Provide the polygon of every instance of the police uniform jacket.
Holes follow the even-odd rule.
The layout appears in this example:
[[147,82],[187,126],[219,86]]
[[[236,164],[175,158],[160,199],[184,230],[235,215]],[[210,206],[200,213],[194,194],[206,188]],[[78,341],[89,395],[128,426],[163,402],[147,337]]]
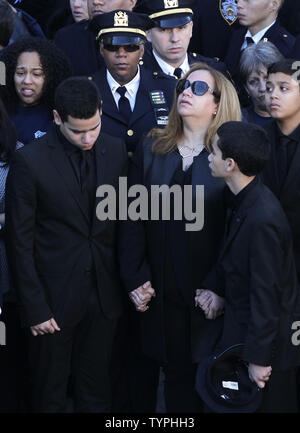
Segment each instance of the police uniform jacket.
[[[190,65],[198,62],[202,62],[206,63],[211,67],[221,72],[229,79],[229,76],[225,64],[217,59],[209,58],[196,53],[188,53],[188,61]],[[151,70],[155,72],[163,71],[162,70],[155,58],[153,54],[151,45],[150,43],[145,45],[145,51],[142,62],[146,68]]]
[[176,81],[162,73],[152,72],[142,67],[140,69],[140,82],[138,91],[136,97],[135,106],[128,123],[120,114],[107,81],[107,69],[103,68],[94,74],[92,78],[99,89],[103,99],[102,116],[102,131],[125,140],[128,151],[133,152],[142,136],[147,134],[153,127],[163,127],[167,122],[169,111],[173,102]]
[[[150,279],[157,295],[151,299],[148,311],[137,314],[140,325],[141,348],[145,354],[161,363],[168,360],[166,339],[167,335],[164,310],[167,302],[171,302],[166,295],[167,286],[170,279],[174,282],[185,300],[190,316],[190,331],[186,336],[187,342],[193,353],[194,341],[202,340],[206,333],[205,327],[207,322],[202,311],[194,305],[195,290],[201,287],[201,282],[217,260],[218,251],[223,234],[225,219],[223,193],[225,185],[222,179],[212,178],[208,165],[208,152],[204,150],[193,160],[190,183],[193,187],[192,201],[195,206],[195,185],[204,185],[204,224],[202,230],[188,232],[183,230],[184,242],[179,241],[183,239],[173,231],[175,237],[170,240],[170,229],[172,222],[161,220],[161,211],[159,220],[133,221],[128,220],[121,223],[120,228],[120,261],[121,277],[128,292],[133,290]],[[182,159],[177,149],[165,155],[153,154],[151,150],[154,138],[146,138],[138,147],[132,158],[129,171],[128,186],[137,184],[146,186],[149,198],[151,185],[171,185],[175,174],[181,167]],[[168,272],[167,257],[170,257],[174,270],[171,276]],[[209,355],[209,340],[206,349]],[[214,327],[216,322],[210,321]],[[184,327],[180,332],[186,332]]]
[[56,34],[54,40],[55,44],[62,50],[70,61],[73,70],[73,74],[79,76],[94,74],[100,67],[104,65],[104,61],[99,50],[99,44],[96,42],[94,33],[88,29],[89,20],[82,20],[82,21],[60,29]]
[[291,340],[293,332],[291,326],[293,322],[299,320],[299,289],[293,255],[291,231],[286,217],[278,201],[271,191],[263,184],[259,178],[255,178],[246,188],[241,201],[236,208],[223,243],[217,265],[204,282],[204,286],[225,297],[225,306],[221,336],[216,349],[216,353],[235,344],[244,343],[243,360],[262,366],[271,366],[278,370],[286,370],[300,363],[300,356],[299,347],[293,345]]

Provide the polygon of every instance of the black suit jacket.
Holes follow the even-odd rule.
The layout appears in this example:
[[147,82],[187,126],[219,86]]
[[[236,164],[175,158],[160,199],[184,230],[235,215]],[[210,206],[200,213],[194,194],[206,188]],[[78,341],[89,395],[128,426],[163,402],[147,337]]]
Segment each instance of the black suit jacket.
[[[156,297],[151,299],[148,311],[139,314],[141,329],[141,349],[149,356],[163,363],[167,360],[164,319],[165,285],[165,250],[170,245],[166,243],[166,233],[168,221],[162,221],[160,208],[160,220],[136,221],[126,221],[120,225],[120,256],[121,276],[128,293],[150,279],[156,292]],[[200,287],[203,279],[215,263],[224,228],[224,213],[223,190],[225,185],[223,181],[212,177],[208,166],[208,153],[204,150],[194,161],[192,169],[193,203],[195,207],[195,185],[204,185],[204,225],[201,231],[186,232],[187,256],[190,272],[187,279],[186,269],[182,266],[184,250],[173,248],[170,252],[175,271],[175,277],[177,284],[183,288],[186,300],[191,316],[191,335],[187,335],[193,351],[193,342],[197,339],[195,335],[203,334],[205,322],[204,316],[201,310],[194,307],[195,290]],[[150,196],[151,185],[170,185],[176,170],[182,163],[182,159],[178,151],[174,151],[164,155],[153,154],[151,150],[153,139],[146,138],[138,147],[131,161],[128,184],[129,186],[134,184],[145,185]],[[192,282],[190,287],[188,281]]]
[[[94,268],[96,275],[96,285],[103,314],[109,318],[117,318],[121,312],[121,293],[115,254],[116,221],[100,221],[96,216],[96,207],[100,199],[96,199],[92,220],[85,207],[79,185],[54,127],[47,135],[34,141],[15,154],[11,164],[7,182],[6,206],[7,218],[7,236],[8,256],[15,284],[23,310],[25,325],[30,326],[55,318],[59,326],[71,325],[78,321],[86,305],[89,286],[88,281]],[[118,191],[118,178],[126,173],[127,155],[124,143],[120,140],[101,133],[95,144],[97,180],[97,185],[110,184]]]
[[245,195],[234,216],[228,234],[225,238],[216,267],[204,281],[204,286],[225,297],[226,303],[221,336],[216,349],[216,353],[232,345],[240,343],[245,343],[243,357],[246,361],[263,366],[270,366],[283,370],[300,363],[300,352],[298,347],[292,344],[292,331],[291,326],[293,322],[299,320],[300,315],[299,304],[299,288],[293,255],[292,242],[292,237],[287,219],[278,201],[271,191],[257,179],[253,188]]
[[[158,124],[158,116],[162,119],[166,117],[166,122],[173,102],[176,81],[161,72],[155,73],[140,66],[140,83],[136,98],[135,106],[128,123],[120,114],[114,99],[106,77],[107,69],[103,68],[96,73],[92,78],[99,89],[103,100],[102,115],[102,131],[121,138],[125,140],[127,146],[127,150],[133,152],[142,136],[147,134],[152,128],[162,126]],[[158,91],[163,92],[166,104],[154,104],[150,93]],[[163,111],[156,111],[158,109]]]
[[299,282],[300,280],[300,221],[299,217],[300,213],[300,179],[299,175],[300,171],[300,141],[297,143],[295,152],[285,181],[281,189],[278,178],[277,157],[276,147],[277,141],[277,131],[276,122],[273,121],[264,126],[268,134],[271,144],[271,154],[262,173],[263,182],[268,186],[278,199],[286,215],[290,225],[293,237],[293,244],[294,254]]
[[82,21],[60,29],[55,35],[54,40],[55,44],[62,50],[70,61],[74,75],[80,76],[94,74],[100,67],[104,65],[104,61],[99,50],[99,44],[96,42],[94,33],[88,29],[89,20],[82,20]]

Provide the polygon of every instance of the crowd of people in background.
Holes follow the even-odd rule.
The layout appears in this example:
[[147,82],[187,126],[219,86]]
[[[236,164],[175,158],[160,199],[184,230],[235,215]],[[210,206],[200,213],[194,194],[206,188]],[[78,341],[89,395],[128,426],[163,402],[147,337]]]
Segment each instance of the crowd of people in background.
[[[0,81],[0,321],[5,324],[5,345],[0,345],[0,412],[110,412],[114,413],[289,412],[300,412],[300,350],[292,341],[292,328],[300,319],[300,77],[300,2],[289,0],[0,0],[0,60],[6,79]],[[238,355],[246,369],[245,391],[228,384],[239,380],[229,369],[228,357],[222,386],[206,380],[213,360],[238,344],[242,348]],[[144,218],[143,210],[153,211],[152,191],[157,185],[161,188],[155,216]],[[203,226],[195,230],[187,230],[187,226],[200,217],[199,189],[202,185]],[[138,186],[147,192],[147,199],[135,203],[136,196],[127,194]],[[170,191],[168,218],[164,218],[164,187]],[[123,214],[124,202],[128,211],[135,209],[135,219]],[[188,220],[186,203],[190,202],[194,219]],[[101,191],[106,185],[113,189],[114,206],[109,199],[111,190]],[[119,184],[126,177],[125,191]]]

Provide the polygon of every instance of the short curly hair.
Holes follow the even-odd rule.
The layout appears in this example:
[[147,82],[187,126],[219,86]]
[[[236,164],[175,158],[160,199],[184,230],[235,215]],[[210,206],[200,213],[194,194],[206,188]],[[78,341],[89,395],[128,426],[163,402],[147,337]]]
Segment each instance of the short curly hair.
[[1,57],[1,61],[4,62],[6,69],[6,86],[0,86],[0,95],[6,105],[11,106],[18,103],[19,99],[15,89],[14,76],[18,59],[21,54],[25,52],[38,52],[45,77],[45,80],[41,102],[48,106],[50,110],[54,108],[54,96],[57,86],[65,79],[71,76],[72,72],[70,64],[64,53],[51,41],[35,37],[29,36],[18,40],[5,49]]

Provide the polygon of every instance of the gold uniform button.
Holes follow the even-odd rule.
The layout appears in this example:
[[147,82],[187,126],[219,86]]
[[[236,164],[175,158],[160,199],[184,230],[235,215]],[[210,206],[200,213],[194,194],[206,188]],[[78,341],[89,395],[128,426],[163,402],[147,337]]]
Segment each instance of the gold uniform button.
[[93,80],[93,77],[92,76],[88,76],[88,80]]
[[141,66],[145,64],[144,63],[143,60],[140,60],[139,62],[139,66],[140,64]]
[[127,131],[127,135],[131,137],[132,136],[134,135],[134,131],[130,129]]
[[286,38],[289,36],[287,34],[283,34],[283,37]]

